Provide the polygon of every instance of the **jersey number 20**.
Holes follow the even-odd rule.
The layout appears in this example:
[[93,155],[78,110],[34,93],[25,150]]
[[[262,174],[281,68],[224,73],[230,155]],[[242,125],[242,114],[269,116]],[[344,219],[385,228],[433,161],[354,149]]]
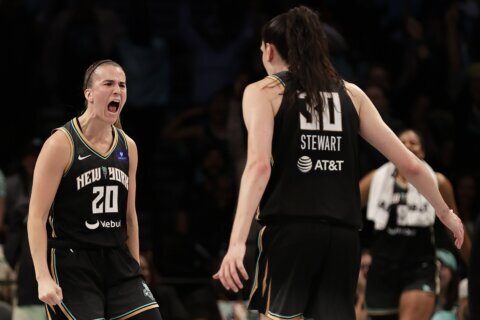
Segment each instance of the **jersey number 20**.
[[92,203],[92,213],[95,214],[110,213],[114,213],[118,212],[118,186],[97,186],[93,188],[93,192],[96,196]]

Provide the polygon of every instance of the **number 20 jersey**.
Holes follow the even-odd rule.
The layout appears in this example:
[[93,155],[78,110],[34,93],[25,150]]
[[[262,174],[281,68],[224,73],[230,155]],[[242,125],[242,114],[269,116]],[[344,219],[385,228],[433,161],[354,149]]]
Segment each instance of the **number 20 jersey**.
[[[270,220],[297,219],[319,219],[357,228],[361,228],[358,162],[358,145],[359,118],[353,103],[344,88],[340,88],[335,92],[322,92],[324,105],[322,114],[307,104],[304,93],[299,92],[296,101],[291,105],[287,105],[287,100],[283,99],[274,120],[274,131],[272,145],[271,175],[257,215],[259,223],[266,223]],[[289,84],[288,72],[282,72],[271,76],[287,89]]]
[[50,238],[72,242],[81,245],[97,247],[116,247],[125,243],[127,237],[126,228],[126,217],[128,193],[129,169],[128,147],[125,135],[121,129],[112,127],[113,143],[107,154],[101,154],[92,146],[82,133],[77,121],[72,120],[57,130],[63,131],[71,141],[72,155],[70,165],[66,170],[60,184],[51,208],[49,219],[51,231]]

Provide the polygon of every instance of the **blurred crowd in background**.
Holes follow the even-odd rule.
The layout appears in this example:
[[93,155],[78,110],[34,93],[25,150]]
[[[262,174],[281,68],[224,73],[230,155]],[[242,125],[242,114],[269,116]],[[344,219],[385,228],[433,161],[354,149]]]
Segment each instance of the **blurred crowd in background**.
[[[223,304],[218,301],[242,301],[248,298],[248,287],[243,294],[229,295],[210,280],[226,250],[241,176],[246,157],[246,131],[242,119],[241,102],[244,86],[265,76],[260,57],[259,31],[262,24],[275,15],[300,3],[296,1],[142,0],[0,0],[0,68],[2,76],[0,131],[0,233],[5,253],[1,272],[0,295],[7,305],[36,303],[36,285],[28,257],[24,231],[33,170],[39,150],[53,128],[61,126],[82,111],[84,104],[82,85],[84,71],[95,60],[109,58],[121,63],[127,75],[128,100],[121,116],[124,130],[138,143],[139,157],[137,202],[143,268],[157,296],[164,319],[221,319],[221,313],[242,312],[242,305]],[[371,99],[388,125],[395,131],[412,127],[423,135],[427,163],[452,181],[460,215],[471,237],[480,214],[479,187],[480,165],[480,3],[476,0],[316,0],[300,2],[318,10],[326,31],[333,63],[342,77],[359,85]],[[437,245],[453,255],[445,264],[452,273],[455,293],[452,304],[459,306],[458,282],[469,272],[448,237],[439,236]],[[363,141],[360,150],[360,177],[387,161]],[[247,266],[253,279],[256,250],[256,227],[251,230]],[[368,249],[371,239],[371,227],[367,221],[361,235],[363,247]],[[32,298],[20,297],[22,282]],[[22,262],[29,267],[22,278],[19,266]]]

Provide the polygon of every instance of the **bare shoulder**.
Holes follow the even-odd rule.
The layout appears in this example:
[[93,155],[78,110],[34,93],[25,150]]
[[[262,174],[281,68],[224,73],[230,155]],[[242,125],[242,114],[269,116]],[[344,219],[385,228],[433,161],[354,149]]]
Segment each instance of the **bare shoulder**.
[[51,173],[58,172],[63,172],[68,166],[72,159],[73,153],[73,146],[71,138],[68,132],[60,128],[57,130],[45,141],[38,158],[36,167],[43,167]]
[[346,91],[352,100],[358,112],[358,110],[361,105],[365,99],[366,95],[363,90],[356,85],[356,84],[346,81],[344,81]]
[[362,89],[355,84],[344,80],[344,83],[345,87],[349,93],[349,94],[356,95],[363,95],[365,94]]
[[67,153],[71,151],[72,147],[72,141],[70,136],[68,132],[62,129],[58,129],[48,138],[46,140],[43,146],[42,150],[50,151],[54,152],[63,153]]
[[266,77],[258,81],[252,83],[247,86],[245,90],[245,94],[258,96],[262,96],[270,100],[273,100],[284,92],[284,88],[282,84],[277,80],[269,77]]

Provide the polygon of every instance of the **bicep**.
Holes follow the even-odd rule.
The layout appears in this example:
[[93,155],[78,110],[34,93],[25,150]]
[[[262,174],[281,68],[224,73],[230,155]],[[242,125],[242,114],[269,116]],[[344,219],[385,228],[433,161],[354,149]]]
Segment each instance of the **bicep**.
[[30,203],[29,215],[39,217],[46,219],[63,175],[65,169],[70,161],[71,155],[71,149],[70,144],[63,133],[57,132],[45,142],[39,155],[35,166]]

